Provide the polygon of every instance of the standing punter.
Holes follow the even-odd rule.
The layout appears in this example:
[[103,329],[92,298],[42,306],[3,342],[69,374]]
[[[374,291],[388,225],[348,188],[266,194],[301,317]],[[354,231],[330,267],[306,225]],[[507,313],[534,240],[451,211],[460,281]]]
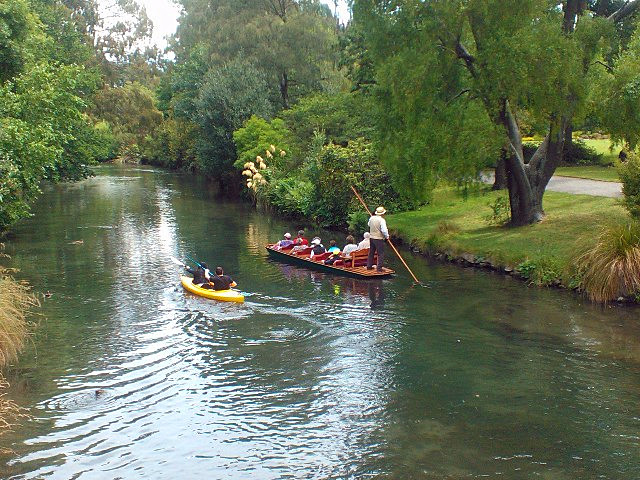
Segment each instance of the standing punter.
[[389,235],[385,219],[383,217],[386,211],[381,205],[375,210],[375,214],[371,216],[368,222],[368,225],[370,229],[370,245],[367,263],[367,268],[368,270],[372,269],[374,256],[377,251],[378,256],[377,267],[377,271],[381,272],[384,259],[384,244],[389,237]]

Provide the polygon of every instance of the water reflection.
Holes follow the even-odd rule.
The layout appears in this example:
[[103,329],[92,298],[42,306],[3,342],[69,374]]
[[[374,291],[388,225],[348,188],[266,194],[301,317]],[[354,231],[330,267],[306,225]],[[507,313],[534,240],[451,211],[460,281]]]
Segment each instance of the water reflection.
[[[244,206],[215,199],[196,179],[136,169],[116,169],[82,183],[52,187],[36,207],[36,217],[20,224],[8,249],[27,278],[39,271],[37,289],[55,292],[44,304],[44,320],[31,350],[11,373],[11,397],[34,413],[36,420],[3,439],[16,453],[3,459],[3,478],[202,478],[478,478],[639,478],[640,417],[636,395],[640,388],[640,328],[636,310],[595,308],[563,292],[528,289],[506,277],[408,259],[412,269],[433,288],[420,289],[389,259],[399,275],[389,280],[363,280],[330,275],[268,259],[263,245],[289,227]],[[224,265],[248,294],[244,305],[217,303],[185,293],[178,283],[178,270],[166,258],[186,254]]]

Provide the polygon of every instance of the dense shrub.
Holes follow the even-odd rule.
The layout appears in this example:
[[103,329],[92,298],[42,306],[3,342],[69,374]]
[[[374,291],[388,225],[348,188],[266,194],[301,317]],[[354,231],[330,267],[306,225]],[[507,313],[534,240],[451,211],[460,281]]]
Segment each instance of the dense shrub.
[[311,214],[314,220],[325,226],[346,226],[350,213],[362,209],[350,188],[352,184],[361,194],[371,209],[383,204],[389,212],[395,212],[407,209],[412,203],[393,189],[388,175],[379,163],[370,143],[362,138],[351,142],[345,147],[333,144],[325,145],[314,163],[308,166],[310,178],[315,187],[311,205]]
[[[593,148],[587,145],[582,141],[574,139],[569,147],[565,148],[565,154],[563,164],[569,166],[579,166],[602,165],[603,159],[603,155],[599,153]],[[539,146],[539,142],[523,142],[523,148],[524,154],[527,159],[531,158]]]
[[168,118],[159,126],[145,143],[145,148],[143,154],[144,159],[151,164],[178,170],[191,170],[195,168],[196,159],[195,143],[199,130],[196,124],[182,118]]
[[290,134],[282,119],[275,119],[268,121],[254,115],[245,122],[243,127],[233,132],[233,139],[236,147],[237,157],[235,164],[236,168],[243,168],[243,165],[248,162],[255,162],[257,155],[265,156],[265,152],[274,144],[281,150],[288,152],[290,149],[286,140]]
[[583,141],[577,140],[573,140],[569,146],[566,146],[565,150],[564,163],[570,166],[579,166],[602,165],[603,155],[599,153],[593,148],[587,145]]
[[357,239],[364,232],[369,230],[368,224],[369,216],[363,209],[351,212],[348,217],[348,229],[350,233],[355,234]]
[[341,93],[339,94],[317,94],[302,98],[292,109],[283,111],[281,115],[290,131],[294,149],[294,154],[300,155],[307,151],[311,144],[315,132],[322,132],[326,137],[327,141],[345,146],[352,139],[362,137],[370,140],[374,134],[374,117],[370,114],[374,106],[367,104],[372,100],[364,95]]
[[293,177],[276,179],[271,182],[265,190],[264,195],[268,201],[270,206],[274,207],[280,214],[290,217],[303,217],[308,215],[310,200],[313,194],[314,186],[308,181]]
[[619,167],[619,175],[622,183],[623,203],[632,216],[636,217],[640,217],[640,155],[633,153],[627,156],[627,161]]

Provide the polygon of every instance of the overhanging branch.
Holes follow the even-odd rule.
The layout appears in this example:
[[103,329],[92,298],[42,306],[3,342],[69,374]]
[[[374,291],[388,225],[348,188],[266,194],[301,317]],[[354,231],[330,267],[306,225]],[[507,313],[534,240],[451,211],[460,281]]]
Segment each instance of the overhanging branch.
[[475,62],[475,58],[458,39],[455,45],[455,52],[458,58],[463,59],[468,70],[473,77],[476,78],[477,74],[474,63]]
[[619,9],[607,18],[615,23],[621,22],[620,21],[636,12],[640,7],[640,0],[633,0],[627,2]]

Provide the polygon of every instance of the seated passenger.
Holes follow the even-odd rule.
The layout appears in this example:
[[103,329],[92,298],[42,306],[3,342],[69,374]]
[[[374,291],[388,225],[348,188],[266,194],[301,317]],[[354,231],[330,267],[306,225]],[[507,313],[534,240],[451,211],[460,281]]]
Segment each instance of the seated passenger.
[[275,246],[276,250],[281,250],[289,247],[293,245],[294,243],[291,239],[291,234],[287,232],[287,233],[284,234],[284,239],[279,241]]
[[305,237],[304,239],[304,230],[299,230],[296,239],[293,241],[294,245],[299,246],[307,246],[309,242]]
[[353,236],[349,234],[346,238],[347,243],[342,250],[342,256],[345,258],[350,258],[350,254],[358,249],[358,245],[355,244],[355,240]]
[[214,287],[209,283],[210,277],[210,272],[206,263],[202,262],[199,262],[199,266],[193,269],[185,265],[185,270],[193,275],[192,283],[195,285],[205,289],[213,289]]
[[291,249],[291,253],[296,253],[303,250],[307,248],[309,244],[308,240],[304,237],[304,230],[299,230],[298,235],[294,241],[294,246],[292,250]]
[[213,290],[227,290],[237,285],[230,276],[224,274],[222,267],[218,266],[215,271],[215,275],[211,276],[211,281],[213,284]]
[[330,240],[330,246],[327,250],[328,252],[333,254],[337,252],[338,254],[340,251],[341,250],[337,247],[336,242],[334,239]]
[[363,240],[357,245],[357,250],[369,249],[370,247],[370,233],[365,231]]
[[341,258],[341,254],[340,250],[335,244],[335,240],[331,240],[331,246],[328,250],[331,254],[328,258],[324,260],[324,263],[330,265]]
[[311,243],[313,246],[313,248],[310,254],[310,260],[311,258],[312,260],[315,255],[320,255],[326,252],[325,248],[324,247],[321,243],[321,239],[318,237],[314,237],[314,238]]

